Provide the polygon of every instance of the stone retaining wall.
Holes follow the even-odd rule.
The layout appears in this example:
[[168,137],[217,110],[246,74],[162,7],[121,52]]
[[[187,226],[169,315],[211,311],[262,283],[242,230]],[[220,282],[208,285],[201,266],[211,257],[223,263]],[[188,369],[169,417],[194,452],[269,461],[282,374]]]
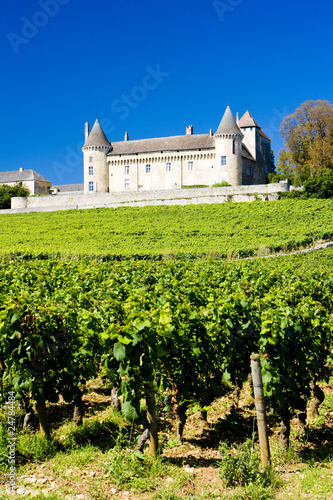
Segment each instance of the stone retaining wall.
[[[59,193],[55,195],[31,197],[25,198],[18,197],[12,199],[12,208],[9,213],[20,213],[28,211],[48,211],[81,208],[111,207],[128,206],[161,205],[179,205],[207,203],[220,203],[228,201],[241,202],[250,202],[256,199],[269,200],[277,199],[277,191],[289,191],[289,185],[284,182],[271,184],[244,186],[236,186],[213,188],[196,188],[173,190],[132,192],[112,193],[95,193],[87,194]],[[0,213],[8,213],[8,211],[0,211]]]

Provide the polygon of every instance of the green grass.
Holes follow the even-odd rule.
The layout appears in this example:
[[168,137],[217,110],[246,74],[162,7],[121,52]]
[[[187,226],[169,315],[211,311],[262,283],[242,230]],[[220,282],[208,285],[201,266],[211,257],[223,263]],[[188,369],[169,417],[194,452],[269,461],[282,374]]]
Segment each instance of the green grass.
[[285,251],[304,245],[308,245],[319,239],[330,239],[333,234],[333,200],[286,200],[277,202],[211,204],[180,206],[159,206],[108,208],[37,213],[1,215],[0,237],[1,241],[1,251],[3,255],[29,254],[36,255],[72,255],[107,256],[111,258],[150,258],[159,259],[173,257],[194,257],[208,255],[221,257],[258,255],[263,249],[273,252]]

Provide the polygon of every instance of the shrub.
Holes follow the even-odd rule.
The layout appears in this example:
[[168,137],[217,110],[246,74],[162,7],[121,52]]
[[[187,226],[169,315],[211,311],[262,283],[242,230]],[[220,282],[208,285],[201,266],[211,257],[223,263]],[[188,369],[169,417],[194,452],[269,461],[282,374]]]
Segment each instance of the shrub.
[[220,443],[220,450],[222,454],[222,458],[220,464],[220,476],[226,487],[244,486],[252,484],[260,485],[264,487],[268,486],[272,483],[273,477],[271,469],[262,470],[259,457],[256,451],[254,449],[251,457],[251,451],[252,443],[250,439],[249,439],[237,447],[236,453],[232,454],[226,443]]
[[0,186],[0,209],[7,209],[11,207],[11,198],[14,197],[21,196],[25,197],[29,196],[30,192],[27,188],[23,187],[21,183],[19,183],[14,186],[10,186],[5,184],[1,185]]
[[314,177],[307,180],[303,183],[305,193],[308,198],[319,198],[324,199],[333,197],[333,174],[326,174]]
[[212,187],[226,187],[231,186],[230,184],[225,181],[221,181],[223,182],[213,184]]

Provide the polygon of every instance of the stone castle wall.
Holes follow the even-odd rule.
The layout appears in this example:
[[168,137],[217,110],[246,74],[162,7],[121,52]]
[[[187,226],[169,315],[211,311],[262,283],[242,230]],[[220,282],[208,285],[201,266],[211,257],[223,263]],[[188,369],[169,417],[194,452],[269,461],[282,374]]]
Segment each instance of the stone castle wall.
[[[104,207],[136,206],[155,205],[181,205],[206,203],[239,202],[251,202],[258,198],[265,200],[276,200],[278,191],[289,191],[289,185],[284,182],[260,185],[236,186],[213,188],[194,188],[178,190],[145,191],[135,192],[109,193],[94,193],[88,194],[68,193],[45,196],[41,196],[24,198],[12,198],[12,207],[10,213],[32,212],[33,211],[48,211],[59,210]],[[1,210],[0,213],[9,213],[7,210]]]

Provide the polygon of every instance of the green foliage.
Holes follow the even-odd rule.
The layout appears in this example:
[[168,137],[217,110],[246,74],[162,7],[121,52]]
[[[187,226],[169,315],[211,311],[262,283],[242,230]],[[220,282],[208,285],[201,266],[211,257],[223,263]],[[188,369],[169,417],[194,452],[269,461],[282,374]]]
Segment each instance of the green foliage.
[[47,438],[43,435],[39,433],[35,434],[21,434],[17,442],[17,451],[18,455],[26,460],[40,461],[55,456],[58,450],[58,444],[57,442]]
[[5,185],[7,184],[0,185],[0,209],[7,209],[11,208],[11,198],[14,197],[25,197],[29,196],[30,192],[27,188],[23,187],[21,183],[19,183],[13,186]]
[[[12,262],[2,261],[0,276],[0,359],[3,367],[2,380],[4,391],[15,390],[18,398],[35,401],[42,397],[46,401],[56,401],[61,394],[68,402],[75,398],[78,388],[88,379],[100,372],[111,384],[118,381],[123,399],[123,410],[129,420],[140,415],[140,400],[144,398],[147,382],[156,378],[155,391],[169,389],[177,405],[196,403],[203,408],[230,390],[227,380],[247,380],[250,353],[261,352],[266,394],[270,397],[270,405],[277,411],[287,401],[292,410],[300,409],[301,395],[309,396],[309,378],[325,379],[327,374],[324,368],[330,358],[332,322],[331,317],[333,279],[330,269],[320,271],[318,259],[297,277],[294,271],[289,274],[276,258],[265,271],[258,262],[229,265],[217,261],[181,262],[117,262],[37,260],[17,260]],[[89,436],[95,433],[84,425],[77,430],[75,439],[78,443],[89,442]],[[104,424],[98,424],[101,435],[105,435]],[[309,242],[316,235],[309,234]]]
[[307,199],[307,196],[303,190],[290,190],[292,191],[283,192],[279,192],[279,195],[280,199],[291,199],[295,200],[300,199]]
[[285,148],[280,151],[278,163],[279,171],[285,173],[293,173],[303,181],[315,175],[320,175],[327,169],[331,170],[333,165],[333,107],[330,102],[322,100],[313,101],[313,99],[305,102],[290,115],[286,116],[281,123],[280,132],[284,140]]
[[276,495],[273,487],[269,489],[265,486],[254,484],[251,483],[243,488],[235,490],[235,492],[227,499],[232,500],[276,500]]
[[271,183],[277,183],[281,180],[291,179],[292,176],[289,176],[289,175],[276,172],[272,172],[268,174],[268,182]]
[[333,197],[333,174],[328,171],[325,174],[307,178],[303,183],[303,190],[293,190],[289,192],[280,192],[280,198],[284,198],[293,199],[297,198],[300,199],[328,199]]
[[168,467],[159,456],[155,458],[150,455],[146,455],[139,452],[127,452],[120,449],[115,449],[114,451],[110,451],[106,458],[105,472],[111,476],[116,485],[130,487],[133,492],[138,493],[148,491],[153,491],[162,482],[163,476],[168,472]]
[[206,188],[210,186],[208,185],[201,184],[197,184],[195,185],[182,185],[182,189],[191,189],[202,188]]
[[[328,239],[333,232],[333,221],[331,216],[333,200],[284,200],[280,202],[260,203],[229,203],[180,206],[150,206],[138,208],[126,207],[114,209],[98,209],[57,212],[2,215],[0,228],[1,248],[2,255],[20,256],[26,260],[35,255],[42,259],[62,256],[80,259],[84,256],[104,261],[129,260],[166,260],[170,258],[192,259],[204,256],[225,257],[244,257],[257,255],[260,247],[264,246],[272,252],[276,252],[308,244],[310,233],[317,232],[317,239]],[[52,238],[48,237],[52,228]]]
[[320,198],[325,199],[333,197],[333,174],[327,171],[326,175],[322,175],[307,179],[304,183],[304,191],[307,198]]
[[230,487],[243,486],[253,484],[257,486],[268,487],[274,482],[274,473],[270,468],[262,470],[259,457],[256,451],[254,449],[251,457],[251,448],[252,444],[251,440],[247,440],[247,441],[239,445],[236,452],[231,453],[229,447],[224,443],[220,443],[220,449],[222,456],[220,463],[220,476],[225,486]]
[[230,184],[225,181],[221,181],[223,182],[213,184],[212,187],[226,187],[231,186]]

